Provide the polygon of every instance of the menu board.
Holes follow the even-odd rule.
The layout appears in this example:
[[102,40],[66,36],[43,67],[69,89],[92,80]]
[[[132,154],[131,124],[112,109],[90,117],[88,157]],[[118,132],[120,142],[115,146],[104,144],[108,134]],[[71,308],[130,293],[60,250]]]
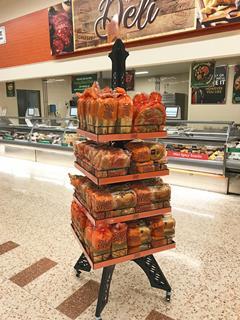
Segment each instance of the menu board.
[[226,102],[226,95],[227,79],[227,75],[228,67],[225,65],[221,66],[217,66],[215,69],[214,84],[207,87],[196,88],[192,88],[192,104],[225,104]]
[[72,76],[72,93],[76,93],[77,92],[81,93],[86,89],[92,86],[92,85],[96,80],[97,82],[97,74],[88,74],[84,75]]
[[234,70],[234,74],[233,91],[233,101],[232,99],[233,104],[240,104],[240,65],[235,65]]

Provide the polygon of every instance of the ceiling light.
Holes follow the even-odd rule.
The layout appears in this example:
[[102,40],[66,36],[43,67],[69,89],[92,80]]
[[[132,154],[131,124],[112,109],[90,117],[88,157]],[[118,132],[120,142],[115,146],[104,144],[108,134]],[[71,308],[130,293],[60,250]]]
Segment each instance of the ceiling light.
[[135,72],[136,75],[142,75],[150,73],[147,71],[138,71],[140,72]]

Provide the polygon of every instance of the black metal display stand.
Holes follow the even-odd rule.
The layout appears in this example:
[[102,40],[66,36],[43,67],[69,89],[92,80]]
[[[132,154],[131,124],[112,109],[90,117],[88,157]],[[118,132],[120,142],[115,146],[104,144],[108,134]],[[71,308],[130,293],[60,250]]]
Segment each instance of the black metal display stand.
[[[171,295],[171,288],[167,280],[155,259],[152,255],[144,257],[133,260],[145,273],[149,280],[151,287],[159,289],[166,291],[166,300],[170,303]],[[113,273],[115,269],[115,265],[110,266],[103,268],[102,276],[98,298],[97,306],[95,315],[97,320],[101,320],[101,314],[105,307],[108,302],[110,287]],[[90,272],[91,270],[91,266],[83,253],[74,267],[75,268],[77,277],[80,277],[81,271]]]
[[[143,257],[132,260],[134,262],[144,271],[149,280],[151,287],[159,289],[166,291],[166,300],[169,302],[171,298],[171,288],[167,280],[159,266],[153,255],[149,255],[144,257]],[[126,59],[129,54],[125,49],[123,42],[118,38],[113,46],[112,52],[109,55],[112,61],[112,88],[120,87],[125,88],[126,86],[125,71],[126,71],[125,67]],[[108,302],[110,287],[113,273],[115,269],[115,265],[111,265],[103,268],[102,276],[98,298],[97,306],[95,315],[97,320],[101,320],[101,314],[105,307]],[[83,253],[73,268],[76,270],[76,276],[79,277],[82,271],[89,272],[91,271],[91,267],[87,259]]]

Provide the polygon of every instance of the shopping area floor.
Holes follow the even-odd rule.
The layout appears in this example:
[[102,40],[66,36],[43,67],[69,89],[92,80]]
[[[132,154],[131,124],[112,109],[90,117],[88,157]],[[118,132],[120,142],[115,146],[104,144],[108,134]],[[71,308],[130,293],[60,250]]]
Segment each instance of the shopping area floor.
[[[18,319],[27,320],[94,319],[97,293],[101,275],[101,270],[83,274],[80,279],[76,278],[73,267],[80,255],[79,246],[71,231],[69,209],[72,196],[72,188],[69,184],[67,173],[76,170],[1,157],[0,162],[0,320]],[[164,292],[150,288],[147,279],[138,266],[131,262],[125,263],[117,266],[113,278],[109,303],[103,313],[103,320],[170,320],[196,320],[211,319],[240,320],[240,197],[230,196],[179,187],[172,187],[172,200],[173,212],[177,222],[176,235],[177,249],[159,254],[155,256],[172,286],[173,294],[171,303],[167,303],[164,298]]]

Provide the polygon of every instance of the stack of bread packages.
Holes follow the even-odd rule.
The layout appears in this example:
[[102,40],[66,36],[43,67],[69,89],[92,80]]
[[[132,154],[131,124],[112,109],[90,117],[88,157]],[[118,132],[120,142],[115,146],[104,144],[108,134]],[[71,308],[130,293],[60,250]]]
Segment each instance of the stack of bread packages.
[[160,94],[156,92],[151,93],[150,95],[143,94],[137,94],[133,100],[129,97],[124,89],[120,88],[113,90],[107,87],[101,90],[98,83],[94,83],[92,87],[85,90],[82,94],[78,94],[78,107],[79,129],[101,135],[104,134],[115,134],[119,133],[124,134],[134,132],[144,133],[149,132],[155,132],[163,130],[166,118],[166,113],[164,105],[162,103],[162,99]]
[[[74,149],[76,160],[79,169],[86,173],[88,177],[77,175],[69,175],[71,183],[74,187],[74,199],[71,206],[72,223],[74,230],[92,261],[96,263],[172,244],[175,231],[175,221],[170,213],[171,187],[160,178],[156,178],[154,172],[167,169],[166,164],[166,150],[164,144],[153,141],[138,141],[138,134],[134,135],[137,139],[132,141],[125,140],[127,132],[144,133],[161,131],[164,127],[166,118],[165,109],[161,102],[161,97],[159,93],[145,94],[139,94],[132,100],[122,88],[100,90],[98,84],[94,83],[92,87],[86,90],[79,96],[78,105],[79,128],[99,135],[106,134],[115,134],[124,136],[107,143],[97,143],[93,141],[80,141],[75,144]],[[124,183],[114,183],[103,186],[94,183],[93,175],[98,178],[125,176],[138,173],[138,180],[141,173],[148,173],[149,179],[130,181],[131,176],[127,176]],[[109,179],[113,182],[117,180]]]

